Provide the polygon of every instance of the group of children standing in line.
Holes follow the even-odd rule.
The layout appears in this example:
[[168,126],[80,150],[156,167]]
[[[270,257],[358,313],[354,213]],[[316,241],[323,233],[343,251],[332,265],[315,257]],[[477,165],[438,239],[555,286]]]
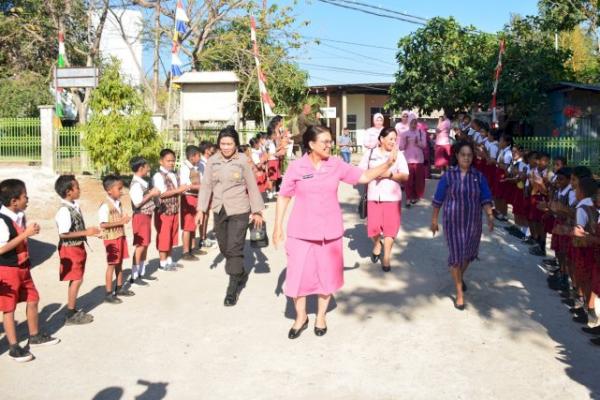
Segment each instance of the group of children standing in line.
[[[600,335],[600,321],[595,311],[596,298],[600,293],[600,181],[595,180],[590,169],[584,166],[568,167],[565,157],[556,157],[551,161],[550,154],[526,149],[514,144],[511,136],[490,130],[484,122],[474,119],[469,126],[455,127],[457,137],[473,141],[476,147],[477,158],[475,165],[485,176],[492,191],[495,207],[494,213],[498,220],[507,221],[508,206],[511,205],[515,224],[504,228],[510,233],[533,246],[528,250],[531,254],[542,257],[546,256],[547,235],[551,237],[551,247],[556,257],[542,260],[549,273],[548,284],[550,288],[559,292],[563,303],[569,306],[575,322],[588,325],[581,330],[592,335]],[[593,344],[600,345],[600,336],[590,339]]]
[[[182,260],[189,261],[199,260],[196,256],[208,254],[202,248],[212,247],[215,243],[207,237],[208,213],[197,219],[196,209],[201,179],[208,159],[217,148],[207,141],[186,148],[186,160],[182,163],[177,176],[174,170],[176,157],[174,151],[167,149],[160,151],[160,169],[152,176],[152,186],[146,180],[150,171],[149,162],[141,157],[134,157],[130,163],[133,176],[129,191],[133,216],[127,214],[121,201],[124,181],[116,175],[106,175],[101,182],[107,195],[98,211],[99,227],[87,227],[78,201],[81,195],[79,183],[73,175],[60,175],[55,183],[55,190],[62,200],[55,218],[59,236],[58,250],[60,259],[59,280],[68,282],[67,305],[65,319],[65,325],[78,325],[91,323],[94,317],[75,306],[85,271],[87,257],[86,246],[88,237],[100,237],[106,250],[105,303],[121,304],[121,297],[133,296],[135,292],[124,286],[123,261],[130,256],[124,227],[132,222],[134,252],[130,280],[131,285],[147,286],[146,280],[155,280],[147,272],[147,250],[150,245],[153,219],[156,232],[156,244],[159,254],[159,268],[171,272],[183,266],[173,260],[172,251],[178,244],[179,227],[182,227],[183,255]],[[35,223],[26,224],[25,211],[28,201],[25,183],[17,179],[7,179],[0,183],[0,308],[3,313],[4,328],[9,345],[9,356],[16,361],[25,362],[34,359],[29,347],[54,344],[61,341],[40,331],[38,324],[38,307],[39,295],[31,275],[27,239],[39,233],[40,227]],[[26,312],[29,335],[27,346],[21,347],[17,339],[14,312],[19,302],[27,302]],[[194,247],[197,231],[200,241]]]

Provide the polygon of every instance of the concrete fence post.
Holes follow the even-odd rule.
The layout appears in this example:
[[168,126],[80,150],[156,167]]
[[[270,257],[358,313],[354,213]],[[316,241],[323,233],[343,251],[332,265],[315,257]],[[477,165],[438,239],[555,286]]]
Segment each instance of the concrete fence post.
[[55,173],[55,147],[56,143],[53,120],[54,116],[54,106],[50,105],[42,105],[38,107],[40,112],[41,148],[41,166],[44,171],[53,174]]

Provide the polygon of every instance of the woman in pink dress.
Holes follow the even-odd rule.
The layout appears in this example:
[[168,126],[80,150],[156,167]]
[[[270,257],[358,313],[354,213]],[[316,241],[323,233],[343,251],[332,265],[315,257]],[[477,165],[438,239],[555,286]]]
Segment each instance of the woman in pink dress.
[[363,142],[363,152],[366,152],[377,147],[379,143],[378,140],[379,135],[384,126],[384,116],[380,113],[376,113],[373,117],[373,126],[365,131],[365,136]]
[[451,153],[451,145],[449,136],[451,127],[451,122],[449,118],[445,115],[439,117],[439,122],[436,129],[435,150],[435,167],[442,170],[446,170],[449,164]]
[[410,174],[405,185],[406,192],[407,208],[415,204],[423,197],[425,188],[424,148],[427,146],[426,134],[417,129],[418,120],[415,118],[409,122],[409,130],[402,133],[399,137],[399,150],[403,151],[409,170]]
[[404,110],[401,115],[401,121],[396,124],[395,127],[398,137],[403,133],[409,130],[410,128],[409,126],[411,118],[411,114],[408,110]]
[[[400,228],[401,220],[401,209],[402,191],[399,182],[405,182],[409,177],[409,168],[403,154],[399,152],[395,164],[384,175],[369,183],[367,195],[367,233],[374,243],[371,259],[373,263],[382,260],[382,269],[385,273],[391,271],[390,263],[392,246]],[[397,135],[394,128],[387,128],[382,130],[379,139],[379,147],[364,154],[359,167],[366,170],[372,167],[387,163],[388,159],[398,147],[396,141]]]
[[308,326],[308,318],[306,308],[306,295],[318,295],[318,309],[314,331],[317,336],[323,336],[327,331],[325,316],[331,295],[343,285],[343,256],[342,239],[344,230],[340,205],[337,196],[339,183],[343,182],[354,185],[358,183],[366,184],[378,177],[385,175],[396,160],[397,149],[390,156],[388,161],[372,169],[366,171],[345,162],[340,158],[331,156],[332,136],[329,128],[321,126],[312,126],[303,134],[303,143],[306,154],[301,158],[291,163],[284,175],[276,207],[276,220],[272,238],[275,246],[284,241],[283,222],[286,210],[293,196],[295,201],[288,223],[286,244],[287,262],[285,294],[294,299],[296,319],[288,334],[289,339],[296,339]]

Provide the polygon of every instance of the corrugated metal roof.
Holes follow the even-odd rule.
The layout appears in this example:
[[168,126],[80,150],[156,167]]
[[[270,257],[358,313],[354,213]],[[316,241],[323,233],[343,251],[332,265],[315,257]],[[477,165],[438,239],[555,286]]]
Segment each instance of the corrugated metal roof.
[[554,86],[549,90],[551,91],[555,91],[563,89],[577,89],[598,92],[600,92],[600,84],[587,84],[568,82],[560,82]]

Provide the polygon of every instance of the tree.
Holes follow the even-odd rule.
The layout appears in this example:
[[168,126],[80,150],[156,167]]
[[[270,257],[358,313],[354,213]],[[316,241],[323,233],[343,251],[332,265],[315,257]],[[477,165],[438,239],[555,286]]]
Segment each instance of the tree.
[[[302,43],[295,31],[296,17],[292,15],[293,6],[283,7],[272,5],[264,10],[254,10],[259,14],[257,32],[257,41],[259,45],[261,68],[266,77],[269,93],[275,104],[275,112],[290,114],[297,112],[307,95],[307,73],[290,60],[289,49],[300,47]],[[241,16],[232,19],[215,30],[215,38],[206,43],[203,51],[198,58],[197,67],[202,70],[234,70],[241,80],[239,87],[239,113],[245,119],[261,120],[261,110],[256,67],[250,37],[250,22],[248,16]],[[252,8],[248,11],[253,12]]]
[[[522,18],[517,16],[513,18],[510,24],[506,26],[502,34],[506,41],[506,52],[503,59],[503,71],[499,86],[499,100],[503,103],[510,118],[518,121],[530,123],[538,119],[547,117],[544,112],[548,105],[548,97],[547,92],[550,87],[560,81],[572,79],[573,74],[566,64],[571,52],[563,49],[555,50],[552,38],[542,31],[539,19],[532,17]],[[490,61],[490,67],[494,63]]]
[[592,38],[584,32],[580,26],[576,26],[572,31],[564,31],[559,34],[559,38],[560,48],[571,50],[571,55],[566,62],[566,68],[573,70],[576,82],[589,83],[597,83],[600,79],[600,58],[595,53],[595,47]]
[[122,81],[120,75],[120,63],[113,58],[110,63],[104,67],[99,85],[92,93],[90,104],[92,115],[91,119],[84,127],[84,145],[88,150],[91,158],[97,169],[107,172],[122,173],[128,171],[130,159],[135,156],[141,156],[147,159],[152,163],[156,163],[162,144],[162,139],[158,136],[151,119],[151,114],[146,108],[140,94],[133,88]]
[[388,109],[397,110],[403,108],[417,108],[427,113],[439,109],[452,113],[468,109],[472,104],[482,100],[482,93],[491,93],[493,68],[489,70],[489,61],[495,53],[497,42],[494,35],[476,32],[474,27],[462,27],[452,18],[433,18],[422,28],[411,34],[400,39],[397,54],[398,69],[395,82],[390,89],[390,100],[387,105]]
[[33,117],[39,115],[38,109],[38,105],[43,104],[51,104],[53,100],[46,83],[42,80],[33,72],[26,72],[17,77],[0,78],[0,118],[7,117]]
[[537,2],[543,29],[555,32],[570,31],[580,24],[586,26],[590,35],[595,38],[599,57],[600,55],[600,32],[599,28],[600,22],[600,2],[597,0],[541,0]]

